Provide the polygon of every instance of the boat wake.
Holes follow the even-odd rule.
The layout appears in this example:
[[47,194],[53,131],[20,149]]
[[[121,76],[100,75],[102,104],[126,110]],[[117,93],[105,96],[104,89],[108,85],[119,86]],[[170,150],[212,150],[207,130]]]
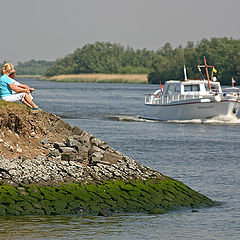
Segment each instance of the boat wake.
[[156,122],[158,121],[147,119],[146,119],[138,115],[133,116],[127,115],[108,115],[106,116],[105,117],[105,118],[117,121],[121,121],[134,122]]
[[172,123],[191,124],[220,124],[225,125],[236,124],[240,124],[240,118],[238,118],[235,116],[220,116],[207,119],[202,119],[182,120],[171,120],[165,121],[159,120],[155,120],[144,118],[139,115],[132,116],[130,115],[105,115],[104,118],[116,121],[136,122],[165,122]]
[[183,120],[170,120],[166,122],[179,123],[187,123],[204,124],[224,124],[222,125],[229,124],[240,124],[240,118],[238,118],[235,116],[217,116],[219,117],[214,117],[207,119],[201,119]]

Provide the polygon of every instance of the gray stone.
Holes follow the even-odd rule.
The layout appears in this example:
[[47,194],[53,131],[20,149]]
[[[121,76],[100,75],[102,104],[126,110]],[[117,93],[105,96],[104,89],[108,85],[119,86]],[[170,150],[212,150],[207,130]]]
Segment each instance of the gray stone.
[[54,148],[59,149],[62,147],[66,147],[66,145],[64,143],[56,142],[53,144]]
[[85,146],[78,146],[77,149],[78,153],[83,157],[88,157],[89,149]]
[[[141,179],[158,178],[164,179],[164,177],[159,173],[138,163],[132,159],[113,149],[106,143],[78,128],[74,128],[73,135],[66,139],[66,144],[55,142],[52,149],[52,145],[48,145],[50,152],[48,156],[38,156],[33,159],[19,158],[10,160],[0,155],[0,179],[2,182],[11,181],[16,185],[20,183],[25,184],[33,183],[44,184],[64,182],[63,183],[78,181],[84,183],[89,183],[89,181],[98,181],[118,179],[124,180],[137,178]],[[10,146],[8,143],[3,141],[6,147]]]
[[24,151],[19,147],[17,147],[16,152],[22,153],[20,152]]
[[4,146],[8,148],[11,146],[7,143],[9,142],[4,142]]
[[36,135],[36,133],[35,132],[31,132],[29,135],[32,137],[35,137]]
[[107,143],[99,139],[94,137],[94,138],[91,139],[91,143],[96,146],[103,149],[107,149],[105,148],[109,145]]
[[17,173],[18,172],[14,169],[10,169],[12,170],[9,170],[9,174],[12,175],[16,175]]
[[45,136],[41,142],[42,145],[48,145],[48,140]]
[[90,142],[88,143],[92,142],[90,140],[92,136],[91,134],[84,132],[81,136],[81,141],[84,142]]
[[61,154],[61,160],[68,161],[73,161],[80,158],[79,157],[78,155],[71,152],[65,152]]
[[72,128],[70,124],[60,119],[57,125],[57,129],[58,128],[68,129],[71,130]]
[[9,146],[9,149],[12,153],[14,151],[14,147],[13,146]]
[[99,147],[105,150],[109,147],[108,144],[109,143],[103,143],[99,145]]
[[66,141],[66,146],[70,147],[74,147],[75,148],[79,146],[81,146],[80,142],[75,139],[74,140],[74,136],[71,136],[67,138]]
[[101,152],[94,152],[92,155],[92,157],[96,157],[97,158],[102,159],[103,155]]
[[93,148],[92,147],[92,144],[91,143],[86,141],[87,142],[83,142],[83,145],[89,149]]
[[78,127],[75,126],[72,131],[73,134],[76,135],[81,135],[83,131],[83,130]]
[[99,152],[103,154],[105,151],[102,149],[96,146],[93,146],[91,150],[91,152]]
[[103,156],[103,157],[102,161],[105,162],[111,163],[112,164],[117,163],[117,161],[122,159],[122,156],[116,153],[105,152]]
[[95,164],[98,163],[102,163],[101,158],[96,157],[92,157],[91,162],[91,163]]
[[63,147],[59,148],[60,153],[65,153],[70,152],[68,153],[74,152],[72,153],[77,153],[77,150],[75,148],[71,147]]

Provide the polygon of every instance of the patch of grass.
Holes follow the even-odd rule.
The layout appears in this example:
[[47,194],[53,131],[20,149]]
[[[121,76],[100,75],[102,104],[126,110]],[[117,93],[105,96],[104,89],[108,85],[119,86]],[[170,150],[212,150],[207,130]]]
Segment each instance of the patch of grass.
[[14,107],[21,108],[25,108],[27,107],[17,102],[9,102],[1,100],[0,101],[0,107]]

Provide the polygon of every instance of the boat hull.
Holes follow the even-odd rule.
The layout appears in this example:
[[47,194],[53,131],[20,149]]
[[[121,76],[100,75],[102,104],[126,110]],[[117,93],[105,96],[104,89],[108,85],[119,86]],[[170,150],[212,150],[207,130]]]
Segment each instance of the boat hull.
[[168,104],[164,105],[158,104],[145,104],[144,118],[156,120],[182,120],[201,119],[205,119],[219,116],[223,116],[230,117],[236,115],[239,109],[240,105],[239,101],[224,101],[218,102],[212,101],[214,102],[205,102],[207,103],[199,102],[189,102],[177,104]]

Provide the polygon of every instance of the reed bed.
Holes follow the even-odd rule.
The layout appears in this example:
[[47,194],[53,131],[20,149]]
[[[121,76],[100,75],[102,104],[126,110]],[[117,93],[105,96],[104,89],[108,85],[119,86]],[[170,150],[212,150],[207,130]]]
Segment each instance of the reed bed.
[[34,79],[38,78],[38,79],[42,77],[41,75],[17,75],[16,78],[18,79],[22,79],[27,78],[28,79],[33,78]]
[[144,84],[148,83],[147,76],[147,74],[71,74],[67,75],[59,75],[47,78],[42,77],[41,79],[50,81],[65,82],[84,82],[111,83],[140,83]]

